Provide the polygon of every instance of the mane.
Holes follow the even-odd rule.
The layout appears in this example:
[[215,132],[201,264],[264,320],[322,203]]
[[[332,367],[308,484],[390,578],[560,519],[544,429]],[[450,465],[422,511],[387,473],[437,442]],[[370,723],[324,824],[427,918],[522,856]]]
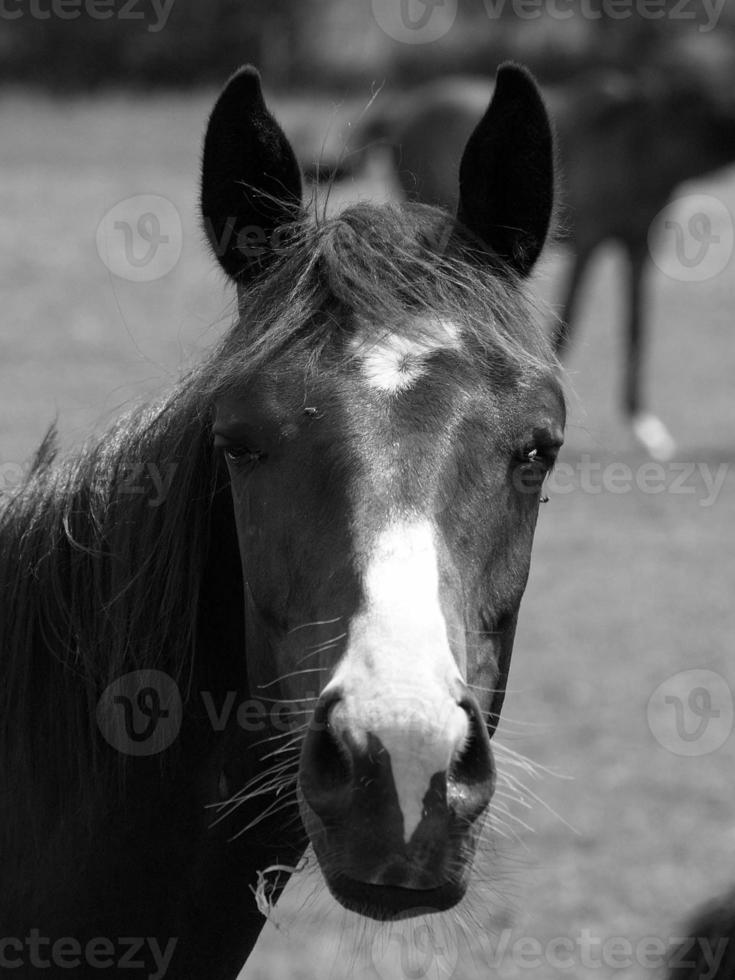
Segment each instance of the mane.
[[[438,208],[422,204],[382,205],[363,203],[348,207],[336,216],[298,224],[287,230],[274,266],[241,297],[240,318],[249,340],[244,344],[241,332],[234,331],[225,341],[214,363],[219,378],[209,378],[208,384],[220,392],[229,391],[257,372],[287,348],[300,347],[315,364],[327,348],[335,353],[336,339],[357,334],[367,343],[380,341],[387,333],[415,337],[426,315],[453,320],[464,331],[470,359],[482,357],[501,372],[532,368],[545,372],[556,363],[538,317],[519,280],[487,258],[454,219]],[[344,358],[352,357],[352,350],[344,350]]]
[[[207,554],[209,511],[217,480],[207,422],[197,398],[190,395],[185,382],[163,402],[138,409],[116,423],[103,437],[67,458],[58,460],[53,430],[45,438],[24,484],[5,500],[0,511],[0,776],[6,797],[25,819],[42,818],[36,811],[40,800],[58,805],[105,772],[125,764],[125,757],[103,746],[94,715],[98,700],[107,685],[130,671],[143,667],[166,670],[185,691],[194,665],[197,625],[197,598]],[[150,465],[170,476],[169,494],[157,506]]]
[[[54,800],[70,801],[101,772],[115,767],[96,727],[95,710],[100,695],[111,682],[134,669],[160,668],[176,679],[186,699],[196,668],[198,610],[209,546],[213,499],[226,482],[214,453],[210,427],[213,400],[265,366],[289,345],[301,348],[315,363],[330,343],[357,324],[371,336],[420,330],[405,311],[452,317],[500,369],[522,364],[548,369],[551,357],[545,340],[510,279],[466,263],[466,253],[446,249],[455,224],[440,211],[420,205],[399,208],[357,205],[332,218],[295,227],[269,275],[256,282],[241,301],[239,320],[212,355],[159,402],[133,410],[100,437],[66,458],[58,458],[53,431],[45,438],[24,484],[0,501],[0,780],[17,822],[34,817],[43,785]],[[150,466],[172,477],[165,498],[154,506]]]

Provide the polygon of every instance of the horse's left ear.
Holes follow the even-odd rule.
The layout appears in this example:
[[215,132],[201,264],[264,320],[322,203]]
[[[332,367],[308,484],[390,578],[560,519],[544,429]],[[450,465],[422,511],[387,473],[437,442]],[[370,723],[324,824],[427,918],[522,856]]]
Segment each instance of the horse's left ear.
[[485,114],[468,140],[460,166],[458,219],[517,275],[524,276],[529,274],[543,247],[552,214],[554,190],[554,156],[552,132],[546,109],[534,79],[526,69],[512,64],[504,64],[498,70],[494,95]]
[[205,230],[217,258],[227,273],[239,283],[246,282],[264,268],[282,240],[284,232],[301,214],[301,178],[299,166],[289,141],[265,105],[258,71],[250,65],[239,70],[228,82],[216,103],[210,117],[204,143],[202,167],[201,206]]

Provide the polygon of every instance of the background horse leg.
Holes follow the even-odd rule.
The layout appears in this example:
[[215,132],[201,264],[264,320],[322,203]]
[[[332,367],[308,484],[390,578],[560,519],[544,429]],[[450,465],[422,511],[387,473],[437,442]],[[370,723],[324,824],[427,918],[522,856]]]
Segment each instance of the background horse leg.
[[572,266],[568,276],[565,295],[561,317],[554,326],[551,338],[552,346],[555,353],[561,360],[565,357],[571,344],[572,335],[576,325],[576,316],[577,302],[580,285],[595,246],[586,246],[581,248],[575,248]]
[[627,249],[630,262],[630,285],[624,373],[623,411],[636,439],[653,459],[664,461],[672,458],[676,449],[675,442],[664,424],[657,416],[642,410],[642,400],[641,396],[644,352],[643,281],[648,255],[645,243],[627,243]]

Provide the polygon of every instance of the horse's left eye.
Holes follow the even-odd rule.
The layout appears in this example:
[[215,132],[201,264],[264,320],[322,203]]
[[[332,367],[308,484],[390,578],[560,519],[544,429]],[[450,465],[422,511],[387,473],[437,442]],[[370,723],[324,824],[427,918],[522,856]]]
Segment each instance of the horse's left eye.
[[523,461],[530,464],[547,469],[552,465],[554,459],[550,459],[548,454],[536,447],[524,449],[522,457]]
[[[545,479],[553,468],[558,452],[558,446],[554,445],[545,446],[541,443],[533,443],[525,446],[518,454],[516,467],[514,471],[513,480],[516,488],[523,493],[535,496],[540,493]],[[542,497],[542,502],[546,502],[548,498]]]
[[556,451],[537,446],[528,446],[523,449],[520,456],[520,461],[525,464],[529,465],[540,472],[547,472],[552,468],[556,458]]

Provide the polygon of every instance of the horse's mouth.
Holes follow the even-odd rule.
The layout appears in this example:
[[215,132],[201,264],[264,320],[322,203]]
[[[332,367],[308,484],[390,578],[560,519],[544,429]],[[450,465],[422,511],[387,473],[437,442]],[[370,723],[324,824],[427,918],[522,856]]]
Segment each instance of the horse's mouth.
[[326,879],[331,893],[344,908],[370,918],[381,921],[397,920],[445,911],[453,907],[464,897],[466,885],[459,881],[448,881],[440,886],[426,889],[410,888],[392,885],[368,884],[345,875],[339,875],[332,880]]
[[397,848],[380,848],[380,837],[390,839],[390,828],[376,820],[372,826],[377,836],[365,839],[354,826],[332,826],[327,828],[307,806],[302,807],[302,816],[327,885],[334,898],[346,909],[376,920],[385,921],[407,918],[448,910],[461,901],[465,894],[475,855],[476,833],[470,828],[457,829],[431,841],[416,841],[406,850],[397,842]]

